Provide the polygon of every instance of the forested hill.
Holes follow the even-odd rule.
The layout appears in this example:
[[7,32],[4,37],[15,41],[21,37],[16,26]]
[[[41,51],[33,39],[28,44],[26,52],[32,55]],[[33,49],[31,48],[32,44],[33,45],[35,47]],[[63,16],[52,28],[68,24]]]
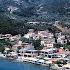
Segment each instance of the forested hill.
[[49,21],[54,19],[57,20],[63,20],[68,21],[70,16],[69,17],[70,13],[70,0],[0,0],[0,13],[1,11],[0,15],[2,12],[3,14],[11,19],[16,19],[14,20],[18,19],[25,20],[26,19],[31,21],[32,20],[41,20],[39,21],[49,20]]
[[[48,21],[46,22],[58,20],[62,21],[66,21],[70,22],[70,0],[0,0],[0,33],[9,33],[16,34],[20,33],[24,34],[25,33],[28,31],[29,26],[25,26],[27,25],[23,23],[26,23],[26,21]],[[32,28],[34,27],[29,27]]]
[[24,24],[24,22],[20,22],[19,20],[19,22],[15,20],[7,18],[3,16],[0,16],[0,35],[1,33],[4,34],[9,34],[7,33],[14,35],[18,34],[22,34],[22,35],[26,33],[27,33],[28,29],[27,28]]

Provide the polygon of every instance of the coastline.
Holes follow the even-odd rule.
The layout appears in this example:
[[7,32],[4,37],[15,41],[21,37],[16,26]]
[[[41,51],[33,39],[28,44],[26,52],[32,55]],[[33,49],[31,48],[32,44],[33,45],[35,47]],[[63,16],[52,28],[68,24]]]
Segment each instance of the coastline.
[[[0,60],[0,64],[2,64],[0,65],[0,70],[50,70],[49,67],[46,67],[46,66],[35,65],[36,64],[28,63],[28,62],[13,62],[13,61],[9,61],[10,60],[2,59]],[[6,68],[4,69],[4,68]],[[2,66],[1,66],[2,65]]]
[[[1,56],[0,55],[0,60],[5,60],[10,62],[17,63],[26,64],[24,63],[29,64],[30,64],[42,66],[50,68],[52,70],[64,70],[63,68],[64,64],[62,67],[57,66],[59,65],[54,63],[54,65],[51,60],[51,59],[47,58],[46,59],[34,57],[35,58],[31,57],[27,57],[19,56],[15,59],[13,58],[4,57],[5,55],[3,57]],[[60,58],[59,57],[59,59],[60,59]],[[52,59],[52,60],[53,60],[54,59]]]

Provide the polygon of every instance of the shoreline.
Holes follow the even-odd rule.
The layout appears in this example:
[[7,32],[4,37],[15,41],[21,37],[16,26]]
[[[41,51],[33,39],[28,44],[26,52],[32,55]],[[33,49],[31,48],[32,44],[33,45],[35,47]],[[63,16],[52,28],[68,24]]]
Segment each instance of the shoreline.
[[21,62],[17,63],[19,62],[14,62],[6,60],[0,60],[0,70],[50,70],[49,67],[42,66],[33,64],[32,63],[22,62],[24,63]]
[[36,61],[30,60],[28,59],[30,58],[26,59],[28,58],[20,59],[16,60],[18,59],[12,59],[0,57],[0,60],[6,60],[12,62],[13,62],[17,63],[15,62],[20,63],[30,63],[35,65],[39,65],[43,66],[48,67],[50,66],[50,62],[48,65],[48,63],[40,62],[41,63],[37,62],[44,59],[37,59]]
[[[70,60],[68,58],[67,59],[66,58],[50,58],[45,56],[45,57],[35,56],[35,57],[32,56],[32,57],[29,57],[27,56],[27,57],[24,57],[23,55],[22,56],[13,56],[11,55],[11,56],[9,55],[8,57],[6,54],[2,54],[1,52],[0,57],[1,60],[6,60],[11,62],[18,62],[18,63],[30,63],[35,65],[40,65],[41,66],[49,67],[50,69],[52,69],[52,70],[64,70],[63,67],[65,64],[64,64],[61,66],[61,64],[60,65],[58,63],[55,63],[56,61],[58,61],[58,60],[67,60],[68,59],[68,61]],[[69,63],[68,63],[69,64]],[[60,66],[61,66],[61,67]]]
[[[6,57],[4,58],[4,57],[0,57],[0,60],[6,60],[10,62],[13,62],[13,63],[27,63],[27,64],[30,63],[30,64],[34,64],[34,65],[40,65],[40,66],[49,67],[51,70],[66,70],[63,68],[63,66],[61,67],[58,66],[57,64],[53,64],[53,63],[49,62],[50,61],[48,58],[47,60],[41,59],[41,58],[33,58],[33,57],[30,58],[30,57],[27,58],[27,57],[23,57],[24,56],[21,57],[16,59],[10,59]],[[49,61],[48,61],[49,60]]]
[[21,62],[14,60],[13,61],[9,59],[3,58],[5,59],[0,58],[0,62],[2,60],[3,61],[7,61],[12,63],[16,63],[25,64],[31,64],[35,66],[37,66],[46,67],[50,69],[50,67],[48,66],[43,65],[39,64],[37,64],[29,62]]

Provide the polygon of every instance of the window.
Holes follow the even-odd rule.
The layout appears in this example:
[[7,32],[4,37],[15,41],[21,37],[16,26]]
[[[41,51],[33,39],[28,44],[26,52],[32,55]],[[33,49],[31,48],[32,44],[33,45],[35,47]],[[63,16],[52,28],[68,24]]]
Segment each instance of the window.
[[51,55],[48,55],[48,58],[51,58]]

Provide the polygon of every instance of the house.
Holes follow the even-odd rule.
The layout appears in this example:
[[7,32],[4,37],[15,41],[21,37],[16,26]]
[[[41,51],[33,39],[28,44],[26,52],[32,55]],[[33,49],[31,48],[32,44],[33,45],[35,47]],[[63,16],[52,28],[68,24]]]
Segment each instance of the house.
[[20,34],[13,36],[8,39],[11,41],[19,40],[21,37],[21,35]]
[[39,51],[39,56],[46,56],[50,54],[53,54],[57,52],[57,48],[56,48],[50,47],[52,48],[46,48]]
[[41,22],[27,22],[28,24],[33,25],[39,24]]
[[47,44],[47,48],[55,47],[54,46],[54,44]]
[[18,41],[15,45],[12,46],[12,50],[17,51],[18,47],[20,47],[21,49],[22,45],[22,41]]
[[22,53],[28,50],[34,50],[34,46],[32,44],[26,43],[22,43],[22,46],[20,50],[18,51],[21,53]]
[[27,50],[34,50],[34,46],[31,44],[23,42],[22,44],[22,41],[18,41],[18,43],[12,46],[12,49],[15,51],[19,51],[21,53],[25,52]]
[[34,36],[36,34],[32,32],[28,32],[28,33],[24,35],[25,36],[23,37],[28,39]]
[[58,45],[59,44],[63,44],[67,43],[67,36],[65,35],[61,32],[60,33],[56,33],[55,36],[57,40]]
[[53,47],[53,46],[55,43],[55,38],[51,38],[53,39],[47,39],[41,40],[41,45],[45,46],[46,47]]
[[4,53],[7,53],[10,49],[11,48],[5,47]]
[[57,41],[57,43],[63,44],[67,43],[67,38],[66,40],[64,35],[60,36],[58,36]]
[[29,38],[33,38],[35,40],[39,39],[39,35],[34,32],[29,32],[23,36],[25,37],[23,38],[31,39]]
[[10,34],[0,34],[0,39],[8,39],[13,36]]
[[28,50],[22,54],[24,55],[22,56],[27,57],[37,57],[38,55],[38,51],[36,50]]

